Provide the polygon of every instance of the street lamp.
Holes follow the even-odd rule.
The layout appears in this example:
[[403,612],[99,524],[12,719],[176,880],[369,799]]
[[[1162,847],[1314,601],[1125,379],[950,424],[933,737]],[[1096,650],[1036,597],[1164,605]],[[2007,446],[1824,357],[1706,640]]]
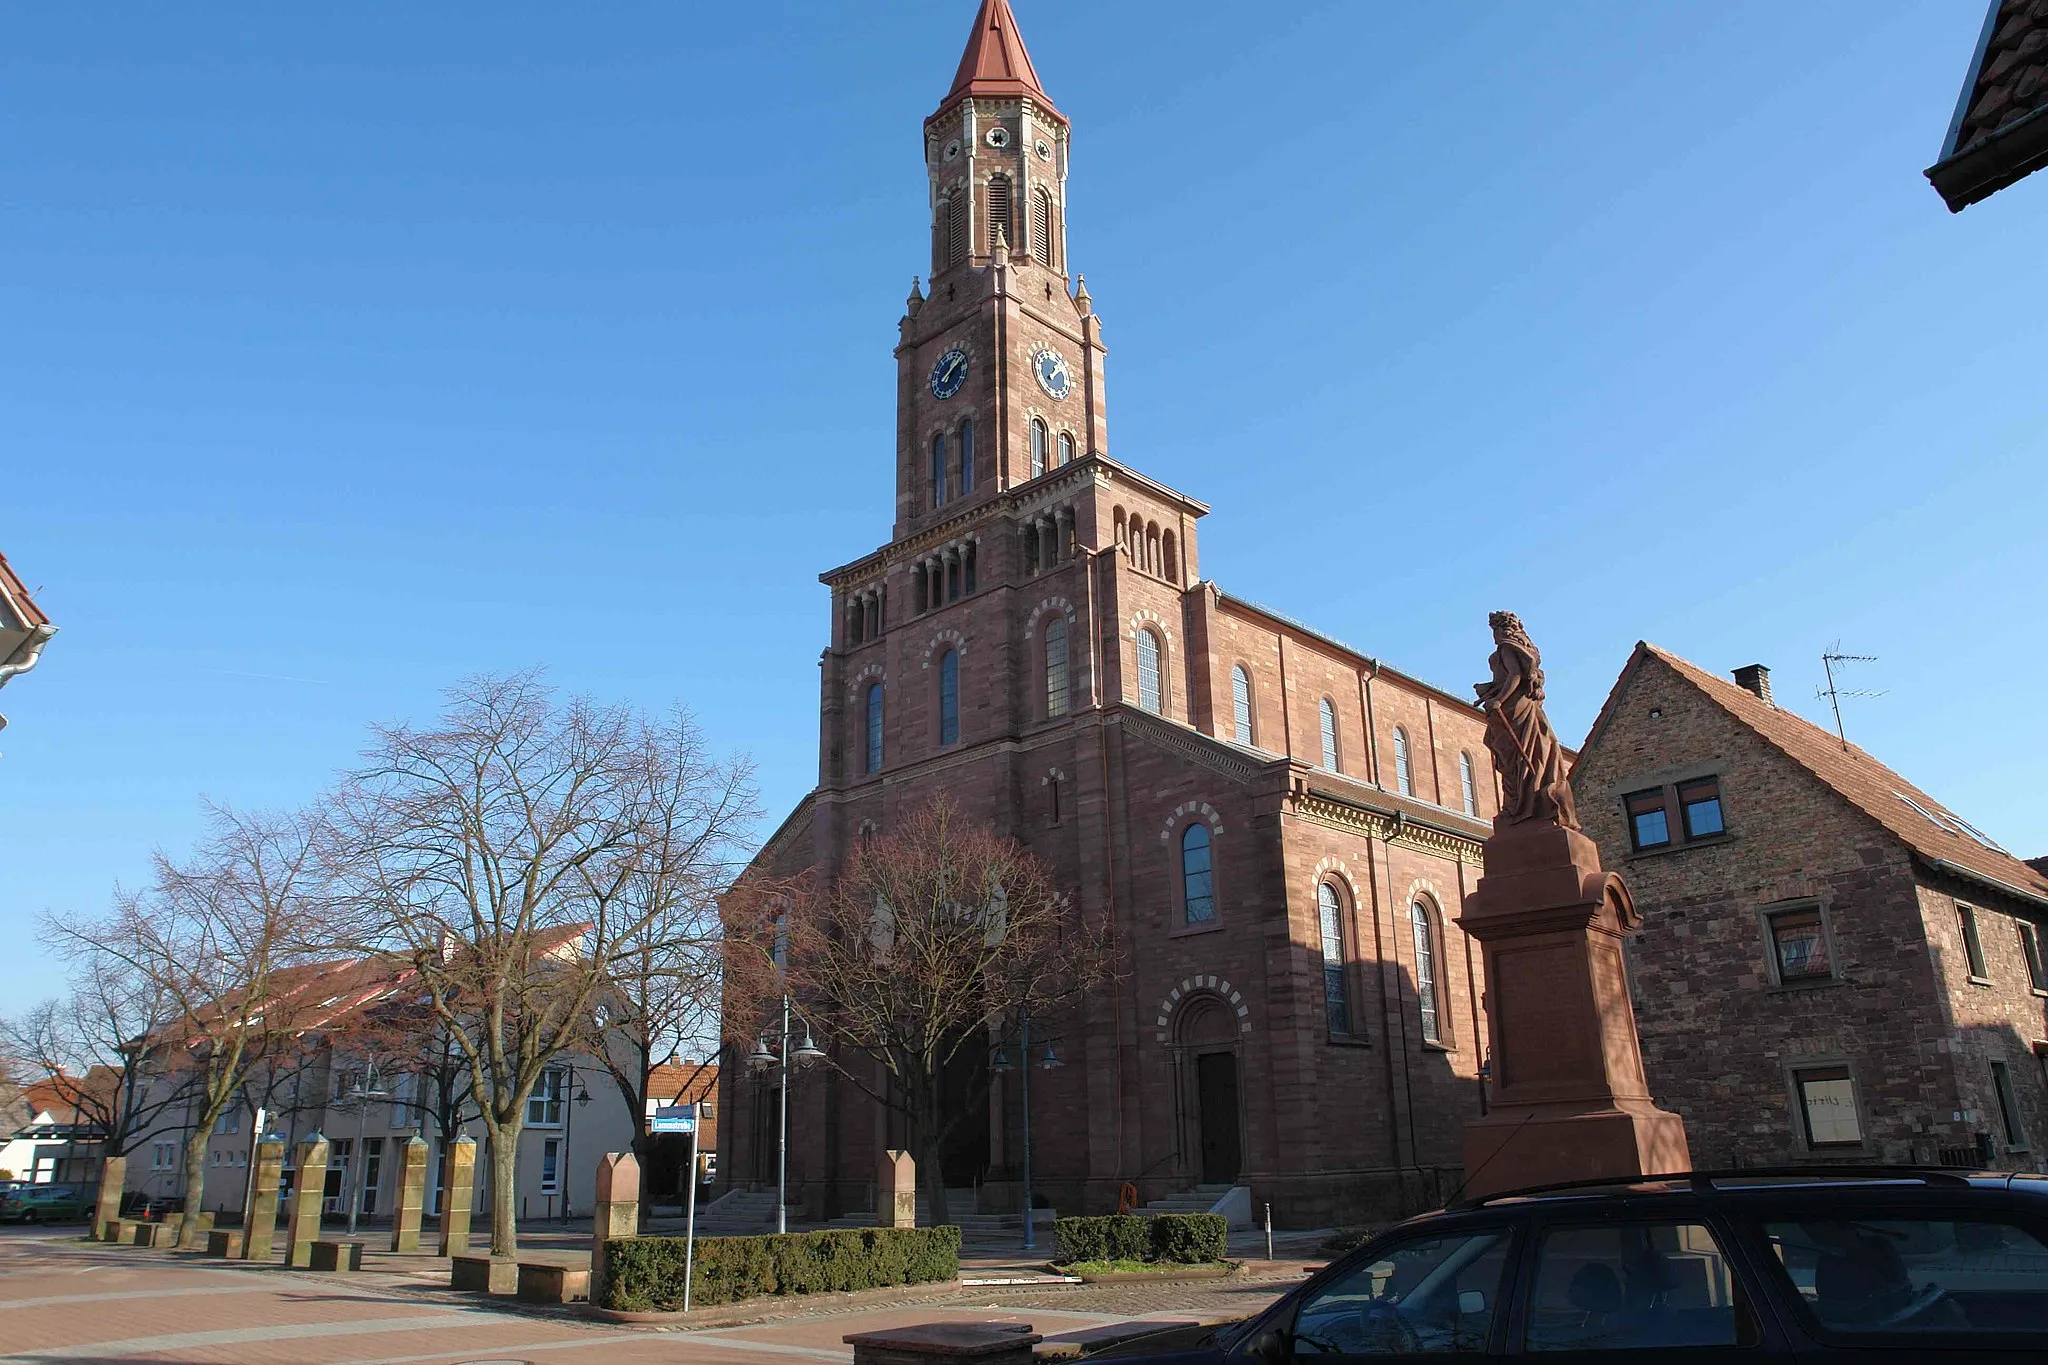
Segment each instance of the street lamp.
[[366,1072],[354,1089],[343,1097],[355,1105],[358,1121],[356,1138],[350,1154],[351,1178],[349,1182],[348,1235],[353,1237],[356,1233],[367,1171],[367,1159],[364,1134],[366,1113],[370,1101],[390,1098],[389,1092],[374,1087],[374,1072]]
[[771,1049],[767,1036],[759,1037],[755,1049],[745,1058],[749,1068],[758,1076],[764,1076],[770,1068],[778,1069],[779,1111],[777,1178],[776,1233],[786,1233],[787,1177],[787,1144],[789,1089],[789,1062],[793,1059],[800,1069],[807,1070],[825,1058],[825,1053],[814,1044],[810,1022],[805,1018],[803,1043],[791,1054],[791,1021],[793,1006],[786,992],[782,997],[781,1040],[780,1054]]
[[578,1091],[565,1115],[562,1167],[558,1174],[563,1204],[562,1221],[567,1221],[573,1216],[570,1199],[570,1179],[574,1113],[592,1102],[587,1087],[577,1080],[576,1066],[569,1064],[569,1083],[577,1086]]
[[[1034,1220],[1031,1157],[1031,1126],[1029,1085],[1030,1061],[1030,1020],[1027,1012],[1020,1019],[1019,1055],[1024,1064],[1020,1071],[1020,1106],[1022,1117],[1022,1161],[1023,1249],[1036,1250]],[[999,1045],[990,1061],[990,1070],[1002,1075],[1016,1068]],[[1064,1065],[1048,1040],[1043,1054],[1036,1064],[1039,1069],[1049,1071]]]

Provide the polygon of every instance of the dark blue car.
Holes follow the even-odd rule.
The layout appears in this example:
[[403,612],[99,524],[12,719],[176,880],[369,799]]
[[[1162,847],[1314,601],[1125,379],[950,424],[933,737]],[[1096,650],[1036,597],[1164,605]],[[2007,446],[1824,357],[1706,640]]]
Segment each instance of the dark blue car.
[[1256,1317],[1221,1328],[1176,1328],[1123,1342],[1093,1357],[1190,1365],[1335,1365],[1461,1357],[1475,1359],[1778,1365],[1782,1362],[2048,1362],[2048,1176],[1913,1169],[1837,1168],[1716,1173],[1549,1187],[1460,1202],[1401,1224],[1330,1265]]

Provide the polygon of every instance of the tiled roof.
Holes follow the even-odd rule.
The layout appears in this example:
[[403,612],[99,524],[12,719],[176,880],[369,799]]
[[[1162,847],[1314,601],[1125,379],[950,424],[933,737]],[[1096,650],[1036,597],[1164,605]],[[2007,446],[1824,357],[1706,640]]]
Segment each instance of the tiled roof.
[[50,619],[31,598],[26,586],[11,567],[4,554],[0,554],[0,630],[9,629],[32,630],[37,626],[49,624]]
[[1632,671],[1645,654],[1662,662],[1724,710],[1875,820],[1925,861],[2048,906],[2048,876],[1996,846],[1931,796],[1866,752],[1797,715],[1766,702],[1753,693],[1678,656],[1643,642],[1628,667]]
[[720,1069],[717,1063],[680,1062],[660,1064],[649,1074],[647,1092],[651,1100],[664,1104],[694,1103],[714,1098]]
[[1925,173],[1954,212],[1986,197],[2048,163],[2048,0],[1993,0],[1938,163]]
[[1047,111],[1057,115],[1041,85],[1007,0],[982,0],[952,86],[939,107],[940,114],[966,96],[1019,98],[1027,96]]

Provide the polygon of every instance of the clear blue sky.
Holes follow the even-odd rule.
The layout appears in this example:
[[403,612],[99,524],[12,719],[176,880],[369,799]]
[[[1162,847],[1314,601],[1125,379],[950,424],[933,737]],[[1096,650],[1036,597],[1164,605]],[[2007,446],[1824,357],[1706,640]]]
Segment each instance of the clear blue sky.
[[[367,721],[425,715],[462,674],[545,663],[562,685],[655,705],[685,699],[720,744],[754,754],[776,819],[815,778],[817,656],[828,635],[821,571],[873,549],[890,527],[894,324],[927,252],[919,127],[951,80],[974,0],[840,4],[14,7],[0,29],[0,544],[63,628],[38,669],[0,692],[0,1011],[57,989],[30,931],[40,908],[91,908],[195,833],[201,794],[253,805],[302,800],[356,753]],[[1069,249],[1106,321],[1113,453],[1208,502],[1204,574],[1457,691],[1484,672],[1487,609],[1517,608],[1546,652],[1559,729],[1580,736],[1638,637],[1715,668],[1772,664],[1779,698],[1812,717],[1824,646],[1881,656],[1851,676],[1884,697],[1847,703],[1852,735],[2021,854],[2047,853],[2043,496],[2048,466],[2048,173],[1952,218],[1925,182],[1982,18],[1983,3],[1155,4],[1017,0],[1039,73],[1076,128]]]

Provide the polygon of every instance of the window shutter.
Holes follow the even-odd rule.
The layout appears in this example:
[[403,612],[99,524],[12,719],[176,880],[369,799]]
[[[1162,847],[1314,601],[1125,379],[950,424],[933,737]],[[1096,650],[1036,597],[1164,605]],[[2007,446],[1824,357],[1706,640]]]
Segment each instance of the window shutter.
[[1042,189],[1034,192],[1030,230],[1031,234],[1030,252],[1039,262],[1048,266],[1054,265],[1054,251],[1051,226],[1052,218],[1050,196]]
[[964,190],[951,196],[947,202],[947,265],[958,265],[966,260],[968,246],[968,201],[967,194]]
[[1011,185],[1008,177],[1000,174],[989,179],[987,191],[988,221],[988,248],[993,251],[999,229],[1012,246],[1016,247],[1014,227],[1011,218]]

